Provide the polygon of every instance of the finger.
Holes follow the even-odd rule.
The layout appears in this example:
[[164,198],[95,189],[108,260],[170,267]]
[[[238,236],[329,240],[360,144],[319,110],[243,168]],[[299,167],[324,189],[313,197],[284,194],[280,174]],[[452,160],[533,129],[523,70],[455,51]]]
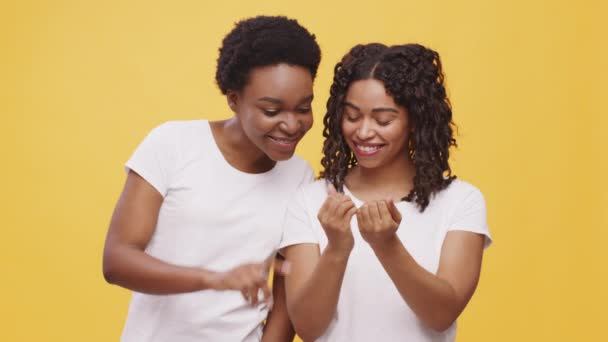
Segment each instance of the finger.
[[400,222],[402,218],[401,214],[396,206],[395,202],[391,199],[390,199],[387,204],[387,206],[392,218],[395,222],[400,223]]
[[346,213],[353,207],[355,206],[353,202],[349,199],[345,197],[339,204],[336,210],[336,216],[341,218],[345,217]]
[[256,306],[259,302],[259,288],[260,287],[256,286],[249,289],[250,300],[250,304],[253,306]]
[[346,215],[345,213],[345,218],[346,218],[350,221],[354,215],[358,212],[358,210],[353,204],[353,207],[347,211]]
[[250,300],[249,291],[247,289],[243,289],[241,292],[242,295],[245,300],[245,301],[249,302]]
[[328,214],[332,212],[332,208],[334,200],[334,197],[328,196],[319,210],[317,217],[318,218],[320,222],[325,222],[326,219]]
[[392,221],[392,217],[390,212],[388,208],[388,205],[386,201],[378,201],[378,208],[381,222],[390,222]]
[[262,287],[263,295],[263,299],[266,306],[271,307],[272,303],[272,292],[268,286],[264,286]]
[[369,204],[365,204],[360,208],[359,213],[360,220],[359,223],[360,224],[359,228],[364,230],[368,230],[370,226],[369,211]]
[[380,213],[377,200],[375,201],[370,204],[369,208],[369,212],[371,223],[373,223],[375,227],[376,226],[377,226],[382,222],[381,219]]
[[330,182],[328,182],[327,191],[328,195],[331,196],[337,194],[337,191],[333,184]]

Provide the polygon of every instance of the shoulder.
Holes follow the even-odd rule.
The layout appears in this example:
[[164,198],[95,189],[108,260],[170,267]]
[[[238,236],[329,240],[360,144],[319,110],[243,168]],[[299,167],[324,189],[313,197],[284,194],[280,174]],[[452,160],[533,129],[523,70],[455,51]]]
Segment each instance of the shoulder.
[[431,205],[443,208],[443,209],[450,208],[461,210],[464,208],[473,206],[478,207],[485,207],[485,201],[484,196],[480,189],[471,183],[458,179],[454,179],[449,186],[437,194],[436,195],[431,202]]
[[453,196],[459,197],[460,196],[467,196],[474,193],[481,195],[482,194],[479,188],[472,184],[466,181],[459,179],[454,179],[451,183],[445,190],[449,192]]
[[206,134],[210,133],[208,121],[204,120],[191,120],[185,121],[168,121],[161,124],[157,126],[152,130],[150,134],[154,134],[159,136],[170,137],[182,138],[191,136],[196,135]]
[[160,147],[164,146],[165,148],[181,150],[186,147],[198,147],[202,148],[206,146],[202,142],[209,140],[208,137],[212,135],[207,120],[190,120],[188,121],[168,121],[161,124],[152,129],[146,138],[146,140],[150,140],[155,144]]
[[307,184],[303,184],[298,190],[304,198],[305,198],[309,201],[313,202],[323,202],[327,196],[327,184],[325,179],[319,179]]
[[308,162],[302,158],[294,154],[290,159],[283,161],[279,162],[277,166],[281,168],[280,174],[287,178],[298,182],[298,184],[302,184],[309,183],[314,177],[314,172],[312,168]]

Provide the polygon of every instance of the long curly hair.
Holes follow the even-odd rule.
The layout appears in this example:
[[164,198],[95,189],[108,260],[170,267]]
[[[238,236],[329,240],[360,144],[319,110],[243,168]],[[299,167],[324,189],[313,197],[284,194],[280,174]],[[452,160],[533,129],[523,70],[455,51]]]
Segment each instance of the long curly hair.
[[431,196],[447,187],[456,177],[452,172],[449,163],[449,148],[456,145],[451,105],[446,93],[441,61],[438,53],[421,45],[415,44],[388,46],[378,43],[354,46],[334,68],[334,76],[327,105],[327,111],[324,117],[324,141],[321,177],[332,183],[338,191],[343,192],[344,181],[349,169],[357,164],[356,158],[348,146],[342,133],[343,102],[351,82],[372,78],[381,81],[395,102],[406,109],[413,128],[410,134],[409,153],[415,168],[412,191],[401,200],[415,202],[421,212],[428,206]]

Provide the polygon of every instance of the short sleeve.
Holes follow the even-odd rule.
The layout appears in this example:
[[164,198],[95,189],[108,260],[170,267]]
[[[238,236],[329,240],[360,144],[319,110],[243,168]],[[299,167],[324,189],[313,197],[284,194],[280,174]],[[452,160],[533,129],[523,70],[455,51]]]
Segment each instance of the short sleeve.
[[319,244],[319,237],[315,233],[313,223],[309,212],[308,212],[305,199],[306,199],[304,189],[300,187],[288,203],[283,225],[283,233],[279,247],[280,249],[292,245],[304,243],[310,243]]
[[171,172],[174,166],[176,157],[175,154],[176,150],[174,146],[175,137],[167,122],[153,129],[138,146],[130,158],[125,165],[126,171],[132,170],[143,178],[159,192],[163,197],[167,194],[169,187]]
[[486,204],[483,195],[477,188],[473,189],[459,202],[449,226],[448,231],[466,231],[480,234],[485,236],[485,248],[489,247],[492,241],[487,222]]

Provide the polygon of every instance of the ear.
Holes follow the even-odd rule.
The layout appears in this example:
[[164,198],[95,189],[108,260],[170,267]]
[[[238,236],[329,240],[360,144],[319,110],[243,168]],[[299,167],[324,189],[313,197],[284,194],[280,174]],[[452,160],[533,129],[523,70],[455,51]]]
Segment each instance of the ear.
[[239,96],[237,92],[230,90],[228,90],[226,94],[226,97],[228,105],[235,114],[236,112],[237,105],[239,98]]

